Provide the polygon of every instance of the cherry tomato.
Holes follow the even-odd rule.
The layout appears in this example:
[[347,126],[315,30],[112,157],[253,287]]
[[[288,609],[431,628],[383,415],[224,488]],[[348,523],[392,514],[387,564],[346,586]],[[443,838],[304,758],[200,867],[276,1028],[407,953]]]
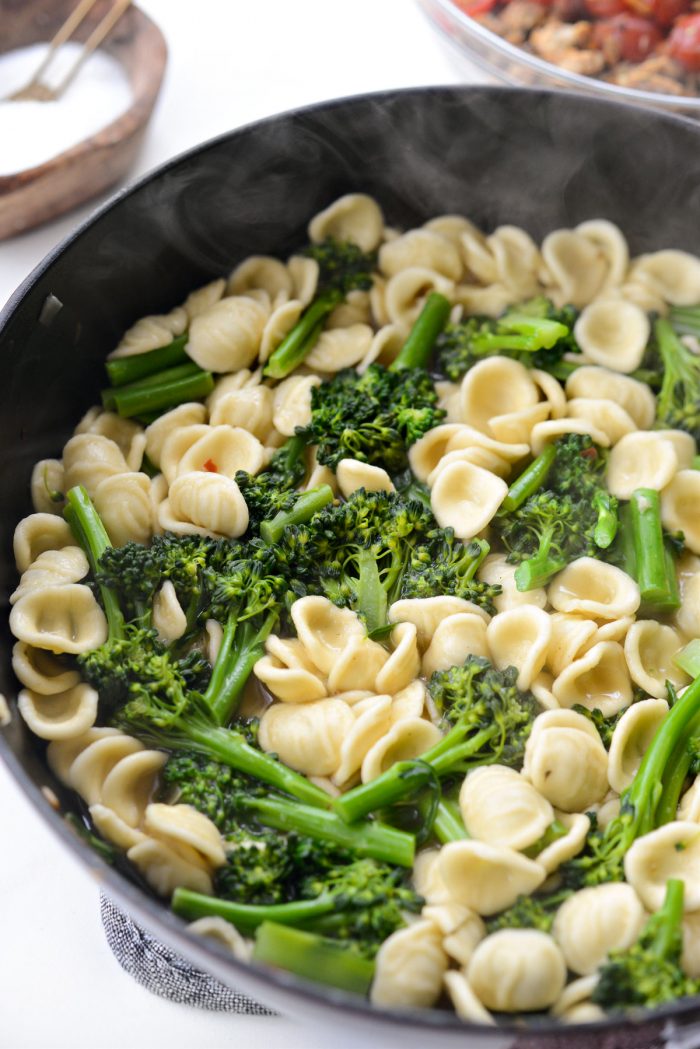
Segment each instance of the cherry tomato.
[[629,13],[622,13],[595,23],[593,31],[593,40],[595,45],[601,48],[610,64],[620,59],[635,63],[640,62],[650,55],[662,40],[661,32],[655,23],[650,20]]
[[587,12],[592,18],[599,19],[603,19],[610,18],[618,14],[623,13],[626,9],[623,0],[585,0],[585,7]]
[[677,18],[689,10],[691,5],[689,0],[653,0],[651,17],[653,17],[658,24],[664,27],[669,27],[673,25]]
[[476,17],[480,15],[486,14],[492,10],[496,5],[499,0],[454,0],[457,7],[470,17]]
[[672,25],[677,17],[689,9],[691,0],[625,0],[627,7],[643,17],[651,18],[664,28]]
[[700,14],[688,14],[679,18],[671,31],[668,40],[669,49],[671,56],[684,66],[689,72],[700,72]]

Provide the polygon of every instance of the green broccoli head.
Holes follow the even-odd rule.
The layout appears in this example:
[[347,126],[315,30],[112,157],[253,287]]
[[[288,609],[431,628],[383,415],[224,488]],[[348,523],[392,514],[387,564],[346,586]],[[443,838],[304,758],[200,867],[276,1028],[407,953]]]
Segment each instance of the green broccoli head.
[[174,709],[183,706],[185,691],[204,688],[211,674],[211,666],[198,652],[192,651],[180,660],[172,658],[153,629],[143,628],[134,623],[126,623],[122,638],[109,639],[101,646],[78,657],[78,664],[84,679],[99,693],[101,717],[116,714],[120,707],[142,692],[147,693],[149,689],[161,694]]
[[592,1000],[608,1012],[622,1012],[634,1008],[652,1008],[685,996],[699,994],[700,982],[687,977],[681,967],[684,882],[669,879],[663,907],[649,918],[636,943],[626,950],[613,951],[599,970],[599,978],[592,994]]
[[256,531],[261,523],[272,518],[281,511],[286,512],[290,510],[300,495],[297,489],[304,479],[306,468],[304,457],[306,444],[303,438],[293,436],[279,449],[273,455],[266,469],[257,475],[252,475],[244,471],[237,471],[235,479],[246,502],[249,514],[249,530]]
[[508,561],[519,565],[515,578],[518,589],[524,591],[543,586],[569,563],[583,556],[596,557],[611,544],[617,530],[617,500],[606,491],[602,478],[605,459],[587,435],[569,434],[555,441],[556,454],[543,488],[538,489],[514,510],[497,512],[491,524],[508,551]]
[[662,381],[657,397],[657,424],[662,427],[681,429],[691,434],[696,442],[700,442],[700,357],[682,343],[668,319],[660,318],[654,324],[654,334],[661,365]]
[[451,595],[472,602],[491,614],[495,613],[494,600],[503,589],[497,584],[488,584],[474,578],[489,551],[489,544],[484,540],[475,540],[465,545],[455,538],[452,529],[436,530],[432,540],[413,549],[408,566],[402,578],[400,596],[404,598],[425,598],[441,594]]
[[467,770],[475,765],[495,762],[514,767],[522,765],[526,743],[534,720],[540,709],[533,695],[517,688],[518,671],[514,666],[499,671],[484,657],[469,655],[463,664],[433,674],[427,686],[449,732],[433,750],[440,753],[435,761],[431,758],[431,764],[440,771]]
[[525,928],[532,928],[547,933],[551,932],[552,926],[558,909],[573,892],[566,889],[546,895],[521,895],[511,907],[487,920],[486,925],[489,934],[502,929]]
[[154,536],[148,547],[131,541],[120,547],[108,547],[100,558],[97,582],[115,592],[127,619],[142,618],[150,614],[150,605],[156,592],[164,582],[171,580],[181,606],[193,616],[201,596],[204,569],[227,559],[229,546],[228,541],[193,535],[177,535],[166,533]]
[[320,243],[310,244],[302,253],[315,260],[319,266],[319,277],[317,293],[324,293],[328,291],[338,291],[344,296],[353,290],[369,290],[373,283],[373,276],[377,263],[377,252],[365,252],[357,245],[350,241],[341,241],[329,236]]
[[406,924],[405,914],[420,912],[424,901],[409,885],[407,871],[370,859],[356,859],[350,863],[332,868],[320,874],[314,873],[301,884],[300,894],[302,898],[313,899],[329,895],[335,900],[335,912],[313,922],[313,930],[323,935],[342,940],[355,941],[364,956],[372,958],[386,938]]
[[309,896],[303,892],[303,887],[310,878],[322,879],[326,871],[334,869],[338,864],[349,863],[352,858],[350,853],[337,847],[291,832],[286,834],[259,827],[238,826],[229,830],[226,835],[227,864],[216,872],[216,893],[223,898],[256,905],[278,904]]
[[318,446],[317,455],[318,461],[335,469],[342,458],[351,458],[372,464],[380,463],[391,475],[405,469],[407,462],[407,449],[428,431],[443,420],[445,413],[436,406],[438,398],[430,376],[422,368],[408,368],[392,371],[379,365],[371,365],[361,376],[353,368],[338,372],[332,379],[313,388],[311,421],[308,426],[297,431],[307,442]]
[[437,341],[437,361],[439,371],[453,381],[458,381],[475,364],[489,356],[498,355],[516,359],[528,367],[544,370],[564,379],[570,369],[562,359],[567,353],[581,353],[573,335],[573,329],[578,313],[571,305],[557,310],[547,298],[541,297],[511,307],[498,319],[475,315],[457,323],[448,325]]
[[351,607],[364,617],[369,629],[385,625],[387,605],[399,595],[402,578],[415,545],[436,533],[437,525],[430,511],[420,502],[405,501],[398,493],[371,492],[359,488],[345,502],[323,508],[304,525],[287,528],[275,551],[276,555],[287,567],[294,581],[293,592],[323,593],[337,604]]

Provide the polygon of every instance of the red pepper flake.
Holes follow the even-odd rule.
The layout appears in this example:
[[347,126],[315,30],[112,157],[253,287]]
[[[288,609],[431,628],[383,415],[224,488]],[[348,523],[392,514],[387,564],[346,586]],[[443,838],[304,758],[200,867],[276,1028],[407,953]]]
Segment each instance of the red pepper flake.
[[203,466],[204,470],[215,473],[218,473],[218,468],[215,462],[210,458],[204,462]]
[[592,447],[581,450],[581,457],[591,460],[596,459],[598,454],[596,448]]

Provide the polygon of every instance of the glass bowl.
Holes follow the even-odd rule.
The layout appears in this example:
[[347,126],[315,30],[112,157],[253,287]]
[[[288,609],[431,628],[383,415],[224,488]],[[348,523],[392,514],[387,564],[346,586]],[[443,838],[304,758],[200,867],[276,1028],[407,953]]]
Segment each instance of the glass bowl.
[[435,29],[440,33],[464,71],[478,65],[491,79],[522,87],[566,90],[584,93],[595,97],[665,110],[696,119],[700,118],[700,97],[678,96],[625,87],[563,69],[506,41],[466,14],[450,0],[417,0],[420,6]]

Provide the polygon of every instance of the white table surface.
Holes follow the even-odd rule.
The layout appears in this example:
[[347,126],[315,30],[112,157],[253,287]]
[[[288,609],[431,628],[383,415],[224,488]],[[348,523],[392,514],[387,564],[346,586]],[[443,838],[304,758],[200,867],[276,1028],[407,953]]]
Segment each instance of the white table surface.
[[[396,87],[484,79],[476,69],[470,77],[458,71],[412,0],[140,0],[140,5],[160,25],[167,39],[170,58],[164,86],[133,176],[138,175],[192,145],[251,120],[323,99]],[[5,1049],[112,1049],[254,1046],[264,1039],[266,1049],[328,1049],[329,1034],[282,1018],[243,1017],[205,1012],[163,1001],[146,992],[121,970],[108,949],[101,929],[96,885],[35,814],[0,763],[0,1048]],[[45,254],[91,211],[92,205],[0,246],[0,305]]]

